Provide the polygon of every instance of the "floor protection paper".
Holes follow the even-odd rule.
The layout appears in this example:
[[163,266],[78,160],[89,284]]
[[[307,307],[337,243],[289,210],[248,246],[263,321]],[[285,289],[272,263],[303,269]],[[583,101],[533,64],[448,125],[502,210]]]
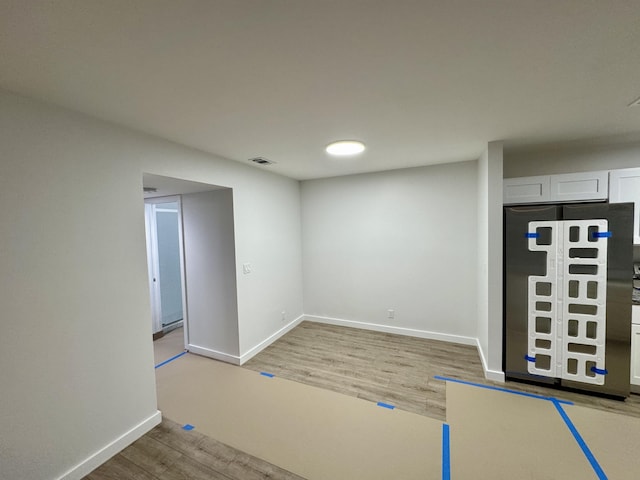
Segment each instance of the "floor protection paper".
[[198,431],[310,480],[398,479],[409,480],[442,479],[442,423],[433,419],[348,396],[248,370],[188,353],[156,370],[159,408],[167,418],[185,424],[193,425]]

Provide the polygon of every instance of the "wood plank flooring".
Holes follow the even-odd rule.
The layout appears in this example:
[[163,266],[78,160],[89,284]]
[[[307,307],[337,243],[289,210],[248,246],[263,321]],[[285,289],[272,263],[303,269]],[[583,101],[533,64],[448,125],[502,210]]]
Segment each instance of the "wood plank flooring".
[[164,418],[162,423],[84,478],[86,480],[219,480],[304,480],[303,478],[262,460],[221,443],[194,430],[184,431],[179,424]]
[[[572,401],[577,404],[640,418],[640,396],[632,395],[626,402],[514,382],[498,383],[486,381],[476,347],[308,322],[304,322],[248,362],[242,367],[258,371],[268,372],[287,379],[372,401],[390,403],[401,409],[441,420],[445,420],[445,382],[433,378],[438,375],[544,395]],[[152,480],[203,479],[248,480],[273,479],[292,480],[300,477],[203,435],[196,431],[186,432],[167,418],[160,425],[85,478],[89,480]],[[182,329],[169,333],[174,336],[182,335]],[[165,336],[163,345],[172,340]]]
[[434,375],[444,375],[474,381],[483,377],[483,371],[476,347],[357,329],[307,322],[303,321],[300,325],[245,364],[244,368],[272,373],[280,377],[375,402],[379,401],[393,405],[400,409],[442,420],[445,418],[445,383],[434,379]]
[[633,395],[624,402],[617,400],[517,382],[498,383],[485,380],[480,358],[476,347],[378,332],[307,322],[301,324],[242,366],[259,371],[266,371],[285,378],[369,400],[390,403],[401,409],[445,421],[445,383],[433,377],[437,375],[554,397],[585,406],[640,418],[640,395]]

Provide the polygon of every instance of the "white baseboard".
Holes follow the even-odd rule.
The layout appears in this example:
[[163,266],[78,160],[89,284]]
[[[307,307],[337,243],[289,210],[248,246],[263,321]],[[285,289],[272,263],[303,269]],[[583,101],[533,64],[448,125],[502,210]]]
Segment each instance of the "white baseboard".
[[160,410],[155,413],[98,451],[86,459],[58,478],[57,480],[79,480],[101,465],[115,455],[148,432],[161,422],[162,419]]
[[468,345],[477,345],[477,340],[476,338],[422,330],[361,322],[357,321],[310,315],[305,315],[304,320],[320,323],[363,329],[428,339],[437,340],[453,343]]
[[304,317],[302,315],[297,318],[240,356],[229,354],[192,344],[187,344],[187,350],[192,353],[211,358],[235,365],[242,365],[247,361],[291,330],[302,321]]
[[301,315],[285,326],[240,356],[240,365],[242,365],[270,345],[301,323],[305,317]]
[[187,344],[187,350],[191,353],[211,358],[235,365],[240,365],[240,357],[235,355],[228,354],[207,348],[191,344]]
[[460,344],[476,346],[481,360],[486,379],[501,382],[506,380],[503,372],[488,369],[485,355],[477,338],[429,331],[369,323],[357,321],[312,315],[302,315],[297,318],[240,356],[232,355],[191,344],[186,347],[190,352],[236,365],[242,365],[294,328],[303,321],[308,321],[327,324],[396,334]]
[[495,382],[505,383],[505,377],[504,372],[500,371],[492,370],[485,369],[485,378],[488,380],[497,381]]
[[180,320],[170,325],[165,326],[162,330],[164,334],[166,334],[174,330],[184,326],[184,322],[181,318]]
[[484,372],[485,379],[503,383],[505,382],[505,376],[503,371],[490,370],[488,367],[486,358],[483,350],[480,343],[479,339],[477,339],[477,349],[480,356]]

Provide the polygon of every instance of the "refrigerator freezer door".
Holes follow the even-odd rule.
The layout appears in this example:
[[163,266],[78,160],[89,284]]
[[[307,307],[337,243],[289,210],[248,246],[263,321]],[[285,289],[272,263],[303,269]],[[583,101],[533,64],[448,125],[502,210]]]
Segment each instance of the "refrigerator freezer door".
[[560,315],[559,290],[561,283],[561,276],[558,271],[559,248],[562,236],[562,221],[535,221],[529,222],[527,232],[529,252],[543,252],[546,257],[546,271],[544,275],[529,275],[528,280],[528,343],[527,350],[528,372],[532,374],[550,377],[560,377],[562,372],[562,326],[559,320]]
[[[504,370],[507,377],[541,383],[556,383],[556,378],[529,373],[527,357],[528,347],[528,280],[531,275],[543,277],[547,275],[547,260],[545,252],[533,252],[528,250],[529,240],[527,236],[530,221],[555,221],[561,218],[562,206],[544,205],[542,206],[508,207],[504,209],[504,345]],[[549,232],[544,231],[540,243],[550,242]]]

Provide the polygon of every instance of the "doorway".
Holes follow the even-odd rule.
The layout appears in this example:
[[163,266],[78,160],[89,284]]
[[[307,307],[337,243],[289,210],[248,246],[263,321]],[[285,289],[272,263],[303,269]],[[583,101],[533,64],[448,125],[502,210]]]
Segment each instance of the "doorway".
[[[234,213],[232,188],[151,174],[143,173],[143,180],[146,227],[150,301],[153,314],[151,320],[155,337],[164,337],[153,342],[157,360],[165,360],[179,354],[185,350],[232,363],[239,363],[239,347]],[[162,234],[169,235],[163,242]],[[169,253],[162,256],[168,248]]]
[[181,207],[181,200],[179,196],[164,197],[145,199],[145,218],[150,292],[152,316],[152,331],[155,339],[177,328],[184,326],[186,317],[184,282],[184,264]]

